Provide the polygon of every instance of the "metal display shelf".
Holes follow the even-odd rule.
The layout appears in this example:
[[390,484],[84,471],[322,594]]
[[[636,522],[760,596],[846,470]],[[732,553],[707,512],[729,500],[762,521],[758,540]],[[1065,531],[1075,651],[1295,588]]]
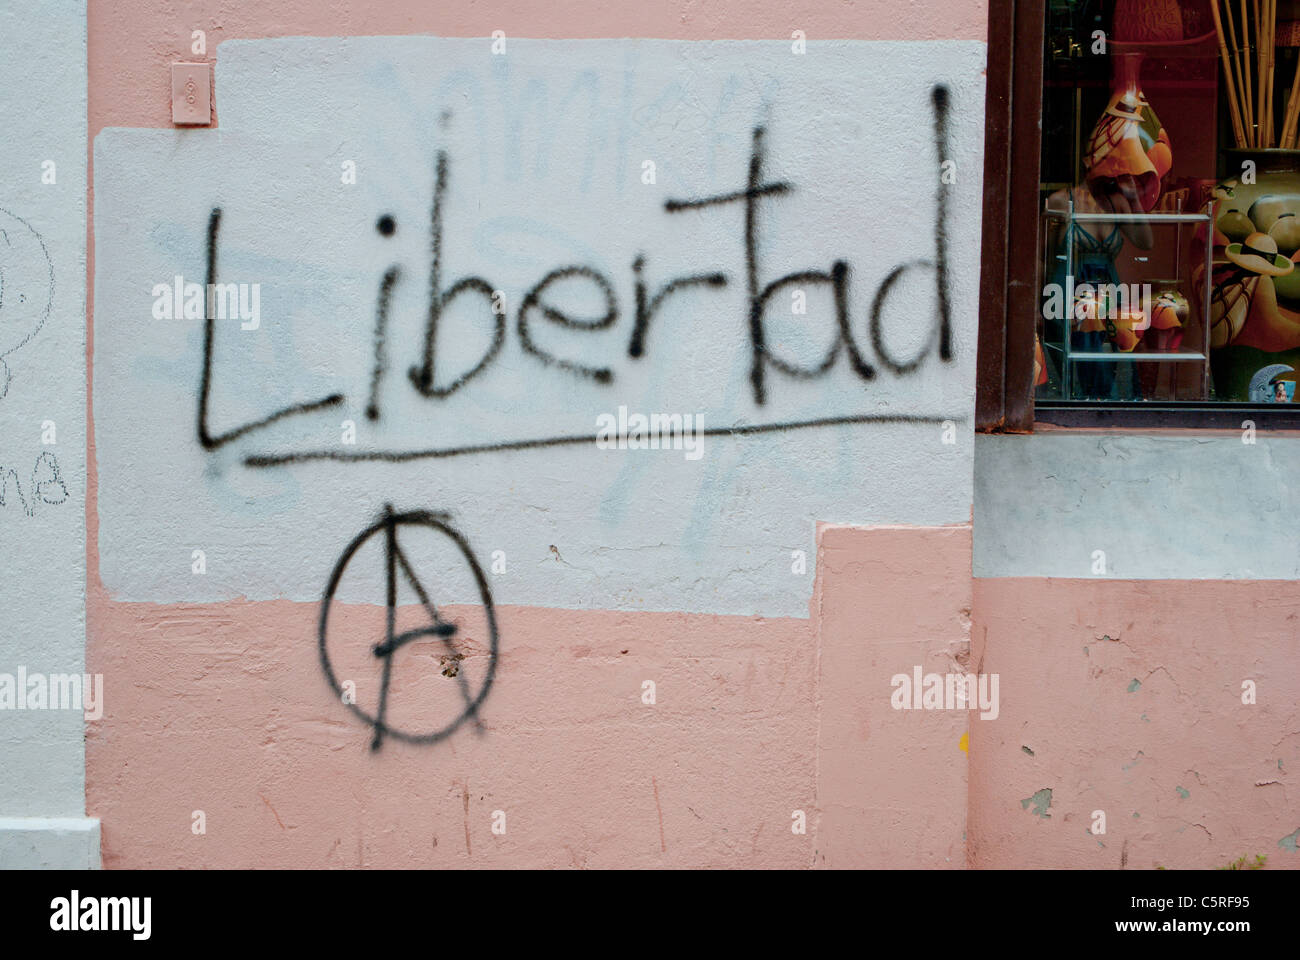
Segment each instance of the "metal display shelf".
[[1089,352],[1077,351],[1070,354],[1072,361],[1143,362],[1181,362],[1191,360],[1203,360],[1207,359],[1205,354],[1200,352],[1157,352],[1145,353],[1131,352],[1127,353],[1121,352],[1110,353],[1106,352]]
[[1047,209],[1046,216],[1078,222],[1134,222],[1157,223],[1180,223],[1209,222],[1211,216],[1201,213],[1161,213],[1139,214],[1087,213],[1076,214],[1065,211]]
[[[1066,304],[1067,316],[1062,320],[1063,342],[1057,343],[1044,339],[1044,346],[1061,358],[1060,370],[1061,400],[1072,401],[1074,383],[1073,366],[1081,362],[1146,363],[1199,363],[1202,367],[1203,384],[1209,384],[1209,307],[1211,291],[1212,244],[1206,242],[1204,288],[1202,292],[1200,316],[1202,350],[1161,352],[1077,351],[1070,349],[1074,323],[1072,303]],[[1136,223],[1171,226],[1175,229],[1173,282],[1181,286],[1183,224],[1210,223],[1209,204],[1205,212],[1169,212],[1138,214],[1086,213],[1076,212],[1072,194],[1066,210],[1044,209],[1046,217],[1064,221],[1069,236],[1074,236],[1069,226],[1074,223]],[[1071,240],[1065,243],[1065,256],[1057,255],[1056,259],[1064,259],[1066,276],[1073,277],[1075,273],[1075,242]]]

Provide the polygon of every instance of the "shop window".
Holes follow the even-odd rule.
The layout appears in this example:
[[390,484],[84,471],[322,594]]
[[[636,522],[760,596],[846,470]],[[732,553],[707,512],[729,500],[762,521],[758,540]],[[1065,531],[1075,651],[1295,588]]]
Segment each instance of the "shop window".
[[1230,426],[1252,419],[1264,426],[1300,426],[1300,103],[1300,0],[994,0],[990,14],[985,228],[977,419],[982,429],[1029,429],[1035,421]]

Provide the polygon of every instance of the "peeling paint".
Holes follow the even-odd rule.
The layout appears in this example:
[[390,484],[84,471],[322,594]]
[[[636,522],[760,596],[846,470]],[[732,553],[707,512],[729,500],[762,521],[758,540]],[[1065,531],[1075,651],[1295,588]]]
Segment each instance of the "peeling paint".
[[1139,750],[1138,752],[1129,763],[1122,765],[1122,770],[1126,771],[1131,769],[1139,763],[1145,756],[1143,752]]
[[969,732],[964,732],[959,740],[958,747],[963,752],[969,754]]
[[[1028,580],[977,580],[976,638],[989,621],[986,664],[996,659],[1004,679],[1013,668],[1070,681],[1050,684],[1051,694],[1034,703],[1003,703],[1001,734],[986,744],[970,785],[971,869],[1007,869],[1065,864],[1120,868],[1123,850],[1110,860],[1111,847],[1128,837],[1128,869],[1209,869],[1241,854],[1271,853],[1269,868],[1300,868],[1300,812],[1296,797],[1296,704],[1300,699],[1294,656],[1300,613],[1289,593],[1284,603],[1263,584],[1189,582],[1185,593],[1171,583],[1073,581],[1069,588],[1059,581],[1032,599]],[[1035,804],[1011,805],[1052,782],[1051,825],[1042,826],[1025,817]],[[1240,679],[1249,676],[1274,688],[1263,711],[1240,705]],[[1104,807],[1108,825],[1100,858],[1091,860],[1097,836],[1080,845],[1090,810]],[[1101,644],[1097,621],[1121,628],[1122,641]],[[1225,667],[1222,644],[1208,639],[1214,633],[1239,637]],[[1027,748],[1043,756],[1026,771]],[[1086,663],[1071,659],[1085,643],[1089,645]],[[1057,810],[1056,784],[1067,793]]]
[[1021,800],[1022,809],[1029,809],[1030,805],[1033,805],[1032,813],[1040,818],[1049,819],[1051,815],[1046,812],[1051,807],[1052,788],[1043,788],[1036,792],[1030,797]]
[[1023,744],[1021,748],[1023,752],[1032,757],[1035,756],[1034,750]]

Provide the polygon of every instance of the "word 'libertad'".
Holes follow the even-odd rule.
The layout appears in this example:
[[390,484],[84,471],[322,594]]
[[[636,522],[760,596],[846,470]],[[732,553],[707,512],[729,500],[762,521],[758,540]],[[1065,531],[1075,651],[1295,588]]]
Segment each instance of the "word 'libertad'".
[[[948,156],[949,91],[941,85],[932,89],[936,195],[931,258],[903,261],[883,278],[865,314],[873,355],[870,359],[852,329],[849,291],[851,268],[846,260],[836,260],[824,269],[799,270],[768,281],[760,268],[760,223],[766,201],[795,191],[791,182],[771,180],[764,174],[766,129],[754,128],[747,180],[742,188],[705,197],[665,200],[664,211],[670,214],[740,207],[744,213],[742,238],[746,307],[737,329],[746,331],[749,343],[749,381],[754,404],[766,404],[771,371],[793,379],[815,379],[827,375],[842,354],[861,381],[873,381],[881,367],[898,376],[912,373],[934,352],[942,362],[953,362],[946,224],[951,178],[940,175]],[[485,276],[471,275],[447,284],[443,270],[444,230],[443,217],[452,166],[446,150],[437,153],[430,227],[429,300],[420,354],[407,370],[408,384],[426,399],[444,399],[471,383],[493,364],[505,343],[508,323],[501,290]],[[569,264],[548,271],[524,294],[513,317],[516,335],[524,353],[550,368],[602,385],[614,383],[614,369],[557,355],[537,344],[535,327],[543,321],[575,333],[609,330],[620,319],[620,302],[610,278],[591,265]],[[819,286],[830,293],[834,304],[833,341],[819,362],[801,364],[774,351],[768,344],[765,313],[784,292]],[[904,277],[916,271],[931,272],[935,281],[934,324],[927,341],[912,357],[898,357],[885,341],[884,310]],[[687,292],[728,287],[736,278],[717,270],[675,277],[655,287],[647,282],[647,257],[638,253],[632,264],[635,309],[626,354],[633,362],[645,356],[653,320],[668,299]],[[493,335],[475,365],[455,375],[437,376],[439,324],[451,304],[461,298],[477,300]],[[347,399],[342,392],[288,407],[214,436],[208,427],[208,409],[213,375],[214,317],[208,309],[205,323],[197,434],[204,449],[212,450],[281,419],[341,405]],[[388,336],[390,303],[403,272],[395,263],[382,274],[376,295],[373,367],[365,412],[370,421],[381,420],[381,387],[389,373]],[[570,290],[583,285],[605,303],[604,312],[598,317],[577,316],[561,302],[555,287]],[[207,290],[225,290],[216,278],[222,209],[214,208],[209,216],[207,244]],[[375,224],[381,236],[396,233],[395,218],[385,213]],[[185,298],[183,286],[169,289],[172,307]],[[216,300],[244,303],[227,292]]]

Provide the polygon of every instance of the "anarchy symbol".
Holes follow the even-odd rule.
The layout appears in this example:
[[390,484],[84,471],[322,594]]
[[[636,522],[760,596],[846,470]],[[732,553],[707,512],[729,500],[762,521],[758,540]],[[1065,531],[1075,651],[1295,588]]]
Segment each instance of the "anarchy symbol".
[[[360,532],[345,548],[333,570],[321,604],[319,628],[319,649],[322,666],[329,684],[350,710],[374,729],[371,750],[379,750],[385,735],[408,743],[431,744],[447,738],[467,720],[478,722],[477,712],[492,686],[498,654],[498,632],[491,594],[485,576],[466,539],[446,522],[446,515],[421,510],[395,513],[388,503],[380,520]],[[427,637],[439,638],[450,654],[457,651],[452,641],[459,628],[441,616],[397,540],[399,529],[428,528],[453,541],[474,576],[487,621],[490,642],[488,663],[482,683],[475,694],[463,671],[457,671],[458,686],[464,706],[458,717],[442,728],[429,732],[415,733],[390,726],[386,719],[393,657],[405,644]],[[374,656],[384,661],[377,710],[373,715],[344,695],[330,661],[327,643],[330,613],[337,588],[354,554],[373,537],[382,535],[385,559],[387,622],[385,638],[371,649]],[[399,575],[412,587],[427,617],[428,625],[398,633],[395,629]]]

